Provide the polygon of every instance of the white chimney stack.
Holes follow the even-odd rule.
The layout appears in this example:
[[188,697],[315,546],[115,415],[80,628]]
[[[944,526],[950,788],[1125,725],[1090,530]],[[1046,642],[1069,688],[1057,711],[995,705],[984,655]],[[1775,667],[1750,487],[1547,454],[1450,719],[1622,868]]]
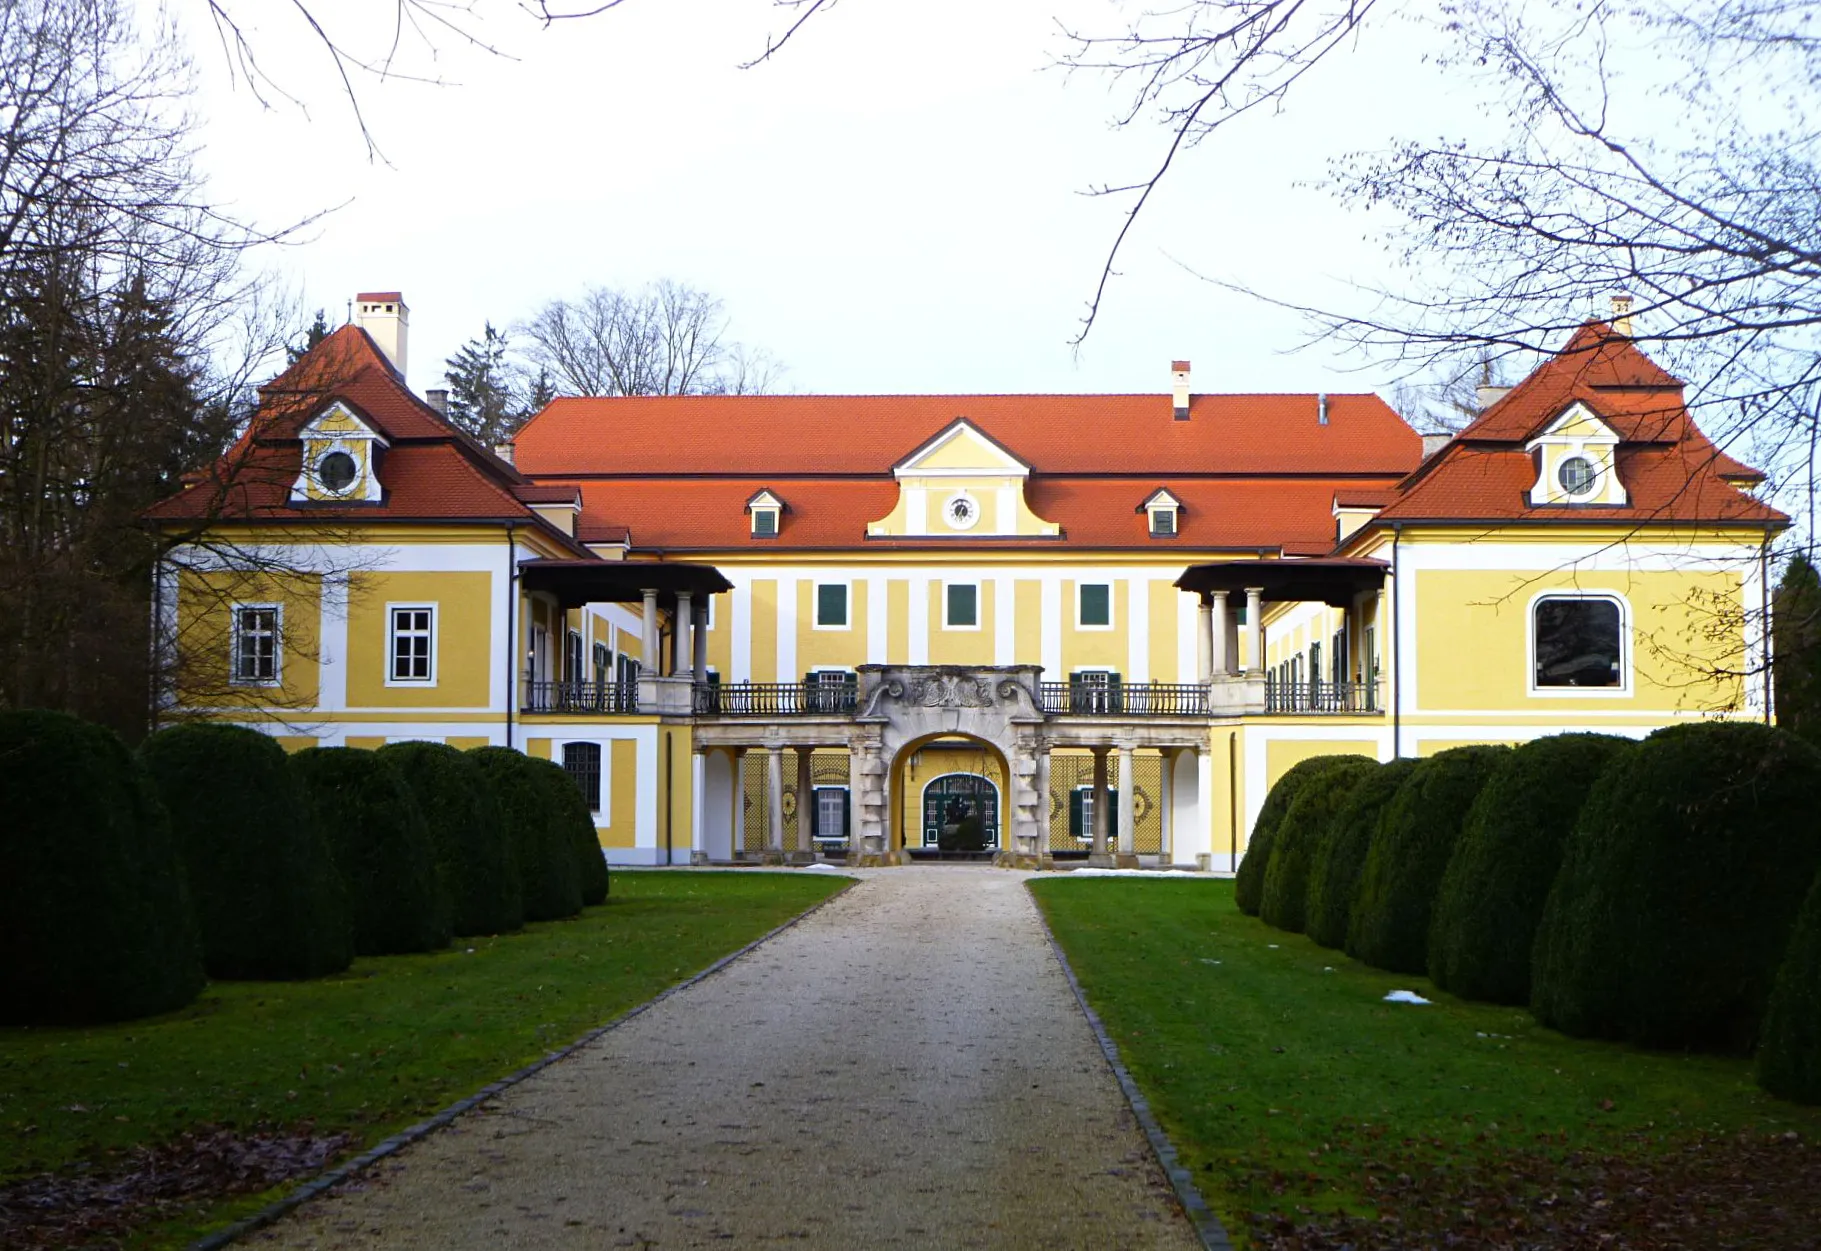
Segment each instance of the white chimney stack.
[[1632,337],[1632,309],[1633,299],[1630,294],[1621,292],[1610,296],[1611,324],[1617,334],[1627,338]]
[[1190,361],[1178,360],[1172,362],[1173,404],[1174,419],[1181,421],[1189,419],[1190,396]]
[[408,328],[408,311],[400,292],[363,292],[356,296],[354,323],[368,333],[399,375],[405,377],[407,369]]

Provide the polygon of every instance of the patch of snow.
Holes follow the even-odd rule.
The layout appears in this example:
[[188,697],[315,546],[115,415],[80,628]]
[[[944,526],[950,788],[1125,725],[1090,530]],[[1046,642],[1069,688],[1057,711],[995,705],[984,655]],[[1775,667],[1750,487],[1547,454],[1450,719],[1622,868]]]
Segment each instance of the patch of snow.
[[1221,961],[1217,959],[1205,958],[1201,958],[1201,963],[1209,965],[1220,965]]
[[1266,945],[1270,949],[1279,949],[1279,944],[1272,943]]
[[1415,1004],[1415,1005],[1428,1005],[1431,1001],[1419,995],[1412,991],[1399,989],[1391,991],[1384,996],[1384,1002]]
[[803,871],[812,871],[842,873],[846,870],[843,867],[819,862],[803,866]]

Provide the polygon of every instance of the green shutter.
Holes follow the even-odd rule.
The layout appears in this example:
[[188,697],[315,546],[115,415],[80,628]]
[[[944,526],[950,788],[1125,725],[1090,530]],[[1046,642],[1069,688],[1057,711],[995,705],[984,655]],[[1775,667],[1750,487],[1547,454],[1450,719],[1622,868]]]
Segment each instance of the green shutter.
[[841,836],[845,838],[850,836],[851,828],[851,789],[842,790],[843,802]]
[[1108,675],[1108,712],[1119,713],[1124,712],[1122,685],[1122,675],[1117,672],[1113,672]]
[[843,584],[822,584],[817,587],[817,625],[836,627],[848,625],[847,585]]
[[1077,592],[1078,598],[1079,622],[1080,626],[1107,626],[1111,624],[1110,598],[1110,584],[1083,583],[1078,585]]
[[1069,833],[1072,838],[1079,839],[1084,838],[1083,829],[1084,820],[1083,813],[1083,791],[1078,788],[1070,790]]

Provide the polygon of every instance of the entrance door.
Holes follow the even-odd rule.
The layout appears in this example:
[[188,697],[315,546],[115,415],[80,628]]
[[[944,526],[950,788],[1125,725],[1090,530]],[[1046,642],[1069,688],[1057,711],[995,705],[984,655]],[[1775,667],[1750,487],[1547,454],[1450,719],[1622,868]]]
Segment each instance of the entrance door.
[[985,777],[972,774],[947,774],[934,779],[926,785],[923,795],[923,846],[938,849],[946,839],[951,842],[965,834],[963,827],[971,818],[979,822],[984,848],[996,848],[999,844],[998,789]]

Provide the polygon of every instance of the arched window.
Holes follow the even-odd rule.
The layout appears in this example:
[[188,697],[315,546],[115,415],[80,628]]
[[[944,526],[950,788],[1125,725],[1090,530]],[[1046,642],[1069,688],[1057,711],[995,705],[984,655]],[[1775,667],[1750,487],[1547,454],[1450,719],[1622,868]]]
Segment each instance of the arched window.
[[1622,688],[1626,685],[1625,608],[1617,597],[1601,595],[1543,595],[1532,606],[1532,686],[1540,690],[1568,688]]

